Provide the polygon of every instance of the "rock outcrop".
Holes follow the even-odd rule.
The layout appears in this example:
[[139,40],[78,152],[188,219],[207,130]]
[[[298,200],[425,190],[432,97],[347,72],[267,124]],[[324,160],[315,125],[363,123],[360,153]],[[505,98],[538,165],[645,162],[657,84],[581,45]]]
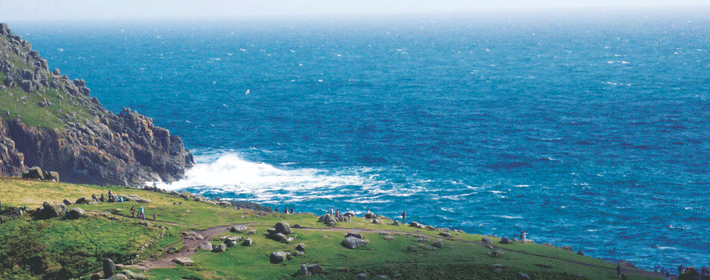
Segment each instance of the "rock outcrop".
[[[36,166],[44,170],[56,171],[55,175],[66,182],[105,185],[139,186],[151,181],[171,182],[182,177],[186,169],[195,164],[192,155],[185,149],[181,138],[154,124],[152,119],[125,108],[118,114],[107,111],[91,93],[84,80],[71,80],[56,69],[50,73],[46,60],[42,59],[29,43],[13,33],[4,23],[0,23],[0,97],[0,142],[0,176],[19,176],[30,166]],[[41,114],[31,114],[38,109]],[[22,108],[34,108],[29,111]]]

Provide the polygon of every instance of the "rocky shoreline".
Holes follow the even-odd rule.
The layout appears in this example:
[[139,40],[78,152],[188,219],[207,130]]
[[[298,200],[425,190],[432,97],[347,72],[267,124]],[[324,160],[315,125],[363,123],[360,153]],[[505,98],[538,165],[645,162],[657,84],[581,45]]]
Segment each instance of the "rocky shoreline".
[[[46,61],[40,57],[38,52],[32,49],[30,43],[13,33],[5,23],[0,23],[0,77],[0,96],[12,101],[0,105],[0,175],[19,176],[30,167],[37,166],[44,170],[56,171],[65,182],[101,185],[140,186],[151,181],[172,182],[182,177],[186,169],[194,165],[193,156],[184,146],[181,138],[154,124],[152,119],[126,107],[118,114],[111,113],[103,107],[96,97],[90,97],[91,90],[86,87],[85,81],[79,79],[71,80],[57,69],[50,72]],[[59,124],[51,128],[27,125],[26,108],[46,112],[47,118]],[[40,100],[36,104],[31,100]]]

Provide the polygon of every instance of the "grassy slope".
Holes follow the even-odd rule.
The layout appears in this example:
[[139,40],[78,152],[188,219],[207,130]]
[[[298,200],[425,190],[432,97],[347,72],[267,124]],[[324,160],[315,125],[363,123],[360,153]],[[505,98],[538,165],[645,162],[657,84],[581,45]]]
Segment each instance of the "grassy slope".
[[[253,238],[256,245],[249,247],[236,246],[223,253],[199,251],[190,257],[196,262],[196,266],[152,270],[146,274],[155,279],[178,279],[183,278],[206,279],[285,279],[297,271],[302,263],[318,264],[329,273],[322,279],[355,279],[355,273],[364,272],[371,276],[401,274],[402,279],[509,279],[521,270],[536,279],[578,279],[580,274],[591,279],[618,279],[614,271],[616,264],[540,245],[526,244],[501,245],[494,241],[494,246],[501,248],[505,253],[501,258],[491,258],[487,253],[492,250],[473,242],[481,241],[482,236],[470,234],[454,234],[455,241],[444,240],[442,250],[425,249],[437,238],[438,231],[422,230],[406,226],[374,225],[361,218],[355,218],[352,223],[339,223],[338,227],[373,230],[362,234],[372,242],[364,248],[352,250],[339,246],[346,231],[334,231],[294,229],[295,242],[284,244],[266,239],[264,233],[278,221],[286,221],[306,227],[326,229],[313,214],[290,215],[255,213],[249,210],[240,210],[191,201],[169,195],[134,189],[110,188],[115,194],[136,194],[153,201],[142,205],[134,203],[108,203],[79,206],[84,209],[112,217],[120,217],[119,221],[110,220],[100,214],[74,221],[51,220],[43,221],[32,221],[26,218],[10,220],[0,224],[0,278],[39,278],[24,269],[23,259],[34,256],[43,258],[46,271],[57,273],[64,266],[75,276],[84,275],[101,270],[100,259],[108,256],[127,264],[132,259],[139,260],[153,255],[159,257],[166,246],[180,241],[179,232],[187,229],[200,230],[215,226],[246,222],[253,223],[249,228],[257,230],[255,235],[226,233],[216,236],[211,240],[216,246],[220,241],[219,236],[234,235]],[[58,183],[42,183],[11,179],[0,179],[0,190],[3,205],[38,207],[43,201],[59,201],[108,192],[107,187]],[[280,264],[270,264],[268,256],[271,252],[280,250],[293,251],[297,243],[306,243],[306,254]],[[162,227],[143,226],[135,219],[127,218],[131,206],[144,206],[148,217],[157,210],[159,222],[149,222]],[[407,234],[394,234],[395,239],[387,242],[380,233],[381,230],[401,231]],[[506,268],[502,274],[495,274],[492,264],[503,264]],[[430,242],[420,243],[415,235],[427,235]],[[143,244],[152,244],[145,252],[138,252]],[[410,244],[418,248],[415,252],[405,252]],[[648,279],[637,275],[630,275],[629,279]],[[575,263],[596,265],[594,267]]]
[[[29,126],[42,127],[50,129],[58,128],[63,129],[65,125],[60,119],[61,115],[68,114],[74,118],[74,122],[80,123],[90,119],[90,115],[85,107],[71,100],[65,89],[58,90],[49,88],[44,92],[38,91],[30,93],[23,91],[18,85],[17,87],[0,90],[0,112],[5,121],[21,116],[22,121]],[[12,52],[8,52],[10,55],[10,60],[16,69],[25,69],[35,71],[35,66],[24,63],[19,57]],[[43,108],[37,105],[44,97],[54,105]],[[0,72],[0,84],[4,84],[6,77],[4,73]],[[0,36],[0,45],[7,43],[7,39]],[[59,97],[60,91],[65,97],[65,101],[60,101]],[[48,83],[55,79],[50,73]],[[10,117],[5,113],[10,111]],[[26,100],[19,100],[24,96]],[[16,81],[17,84],[22,81]]]

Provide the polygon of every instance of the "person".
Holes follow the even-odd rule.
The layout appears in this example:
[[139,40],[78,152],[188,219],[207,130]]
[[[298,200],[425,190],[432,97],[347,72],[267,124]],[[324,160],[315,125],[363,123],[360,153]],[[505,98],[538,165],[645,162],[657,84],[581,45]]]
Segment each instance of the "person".
[[294,211],[292,207],[290,207],[289,210],[290,213],[294,213]]
[[153,220],[155,221],[157,217],[157,212],[153,214]]
[[666,279],[666,280],[670,280],[670,274],[668,270],[666,269],[665,273]]
[[135,212],[136,214],[135,206],[132,206],[130,210],[130,211],[132,218],[135,218]]
[[401,223],[406,224],[406,211],[403,211],[402,214],[402,218],[403,222]]
[[283,213],[286,214],[288,214],[288,211],[286,207],[284,207]]
[[124,198],[122,197],[119,198],[120,202],[124,202]]
[[331,216],[334,215],[333,206],[332,208],[331,206],[330,211]]
[[145,220],[145,212],[144,207],[141,207],[139,213],[139,217],[141,220]]
[[278,213],[276,214],[280,213],[278,209],[278,208],[275,207],[274,210],[274,212]]
[[678,268],[678,275],[679,277],[682,273],[683,268],[683,264],[680,264]]
[[[621,269],[620,264],[617,264],[617,268],[616,269],[618,277],[621,277]],[[522,233],[521,234],[522,236]]]

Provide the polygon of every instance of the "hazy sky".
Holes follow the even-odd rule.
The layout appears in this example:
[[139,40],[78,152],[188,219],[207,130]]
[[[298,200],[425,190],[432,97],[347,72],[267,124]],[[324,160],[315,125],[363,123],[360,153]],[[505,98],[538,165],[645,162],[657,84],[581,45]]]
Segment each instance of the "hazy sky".
[[444,0],[268,0],[233,1],[221,0],[89,0],[82,1],[64,0],[0,0],[0,21],[23,20],[44,20],[129,19],[158,18],[199,18],[218,17],[241,18],[264,17],[310,17],[369,16],[425,15],[460,14],[490,12],[544,12],[569,10],[582,11],[590,9],[601,9],[617,12],[632,11],[641,8],[649,8],[657,10],[672,9],[710,9],[710,1],[706,0],[470,0],[466,1]]

